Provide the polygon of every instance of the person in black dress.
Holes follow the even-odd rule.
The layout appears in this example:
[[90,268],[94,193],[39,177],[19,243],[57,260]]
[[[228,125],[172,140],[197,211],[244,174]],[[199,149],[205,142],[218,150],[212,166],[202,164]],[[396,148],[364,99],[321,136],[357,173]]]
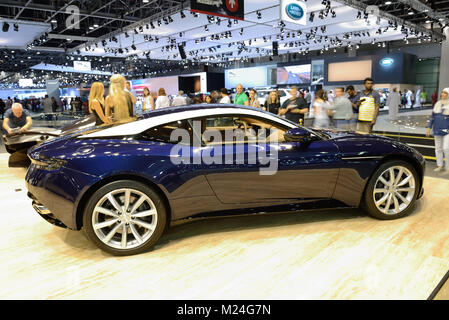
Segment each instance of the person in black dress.
[[105,114],[104,103],[104,85],[100,82],[94,82],[91,87],[89,99],[89,111],[95,115],[96,121],[96,126],[104,124],[111,123],[111,121],[107,118]]
[[264,104],[264,110],[272,113],[278,115],[280,106],[280,103],[279,98],[276,92],[277,91],[271,91]]

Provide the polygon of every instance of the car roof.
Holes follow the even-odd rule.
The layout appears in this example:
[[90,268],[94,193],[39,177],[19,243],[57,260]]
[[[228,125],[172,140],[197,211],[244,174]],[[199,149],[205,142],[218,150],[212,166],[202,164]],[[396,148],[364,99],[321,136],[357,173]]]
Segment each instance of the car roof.
[[252,107],[230,104],[195,104],[197,105],[177,106],[154,110],[145,114],[143,119],[115,126],[81,136],[80,138],[96,138],[118,136],[131,136],[142,132],[150,128],[180,120],[195,118],[206,116],[216,116],[222,114],[228,115],[233,114],[252,116],[258,116],[284,125],[291,128],[296,125],[271,113]]

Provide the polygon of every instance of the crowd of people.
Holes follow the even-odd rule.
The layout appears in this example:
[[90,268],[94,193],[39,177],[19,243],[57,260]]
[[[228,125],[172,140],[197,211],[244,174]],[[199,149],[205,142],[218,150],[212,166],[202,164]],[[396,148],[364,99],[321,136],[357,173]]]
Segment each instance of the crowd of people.
[[[367,77],[364,81],[364,90],[357,92],[353,86],[338,87],[329,92],[320,89],[313,93],[306,89],[290,88],[288,98],[281,103],[281,94],[279,89],[273,89],[261,105],[256,89],[245,90],[241,84],[237,85],[233,93],[224,88],[205,94],[189,95],[180,90],[175,97],[169,97],[164,88],[159,88],[158,92],[151,92],[146,86],[141,97],[134,91],[130,82],[120,75],[113,75],[110,80],[108,97],[104,97],[105,89],[103,83],[97,82],[92,84],[89,97],[79,97],[72,99],[68,103],[67,98],[58,101],[53,97],[49,98],[47,94],[44,99],[26,99],[20,102],[16,97],[14,102],[10,97],[6,102],[0,101],[0,108],[3,116],[4,110],[10,109],[13,103],[20,103],[25,109],[36,112],[41,110],[46,113],[61,111],[68,111],[74,114],[78,112],[91,113],[95,115],[97,125],[130,119],[139,113],[145,113],[152,110],[173,106],[177,106],[206,103],[215,103],[243,105],[261,109],[283,117],[295,123],[303,124],[306,116],[313,118],[313,126],[317,128],[337,128],[347,130],[355,130],[365,133],[370,133],[377,119],[381,100],[386,98],[380,92],[373,89],[373,79]],[[399,107],[401,103],[401,93],[395,89],[388,95],[387,104]],[[408,95],[408,100],[413,103],[413,95]],[[140,101],[140,108],[136,107],[136,101]]]
[[[288,98],[281,104],[281,95],[279,89],[273,89],[261,105],[256,89],[251,89],[246,92],[241,84],[237,85],[233,94],[225,88],[213,91],[209,94],[189,95],[180,90],[175,97],[168,97],[164,88],[159,88],[158,93],[152,92],[147,88],[143,88],[143,96],[139,97],[129,82],[121,75],[113,75],[110,79],[108,94],[105,98],[105,88],[102,82],[94,82],[91,87],[89,98],[76,98],[71,100],[69,104],[65,98],[58,103],[54,97],[50,98],[46,95],[44,99],[27,99],[21,102],[17,99],[0,100],[0,109],[3,121],[3,129],[10,134],[14,130],[25,131],[33,124],[29,110],[34,111],[42,109],[46,112],[51,112],[68,110],[74,112],[83,110],[87,114],[91,113],[95,115],[96,125],[130,121],[139,113],[145,113],[149,111],[174,106],[209,103],[245,105],[249,107],[258,108],[285,118],[297,124],[303,124],[306,117],[313,119],[313,128],[336,128],[357,131],[363,133],[371,133],[378,117],[381,98],[381,93],[373,89],[373,78],[364,79],[364,89],[358,93],[352,85],[345,87],[338,87],[330,92],[320,89],[313,93],[306,89],[290,88]],[[432,96],[433,112],[428,125],[427,135],[433,134],[435,138],[437,165],[437,171],[449,171],[449,161],[444,164],[444,158],[449,159],[449,88],[445,88],[441,94],[441,100],[437,100],[435,92]],[[404,102],[404,94],[394,88],[388,96],[386,103],[390,110],[390,118],[397,116],[397,110]],[[407,103],[412,107],[415,103],[416,95],[410,90],[406,94]],[[428,98],[423,90],[419,95],[423,102]],[[139,98],[141,103],[141,109],[137,111],[136,104]]]
[[4,100],[0,98],[0,114],[3,120],[6,110],[10,109],[14,103],[20,103],[22,107],[29,111],[37,113],[40,112],[46,113],[50,113],[63,112],[68,111],[74,114],[79,113],[87,112],[88,101],[87,97],[76,97],[69,99],[65,96],[63,99],[59,99],[45,95],[45,98],[27,98],[21,100],[15,97],[13,100],[10,96]]
[[[303,124],[306,116],[313,114],[314,120],[313,126],[319,128],[329,128],[333,127],[350,130],[357,130],[369,133],[375,123],[379,110],[380,96],[378,92],[373,90],[373,81],[370,77],[364,80],[365,90],[361,92],[356,92],[353,86],[336,88],[330,95],[324,90],[317,90],[314,95],[307,89],[289,88],[289,98],[281,103],[281,95],[279,89],[273,89],[261,105],[256,89],[251,89],[246,92],[241,84],[236,85],[235,93],[230,92],[225,88],[213,91],[206,95],[202,94],[191,96],[180,90],[177,95],[170,99],[163,88],[159,89],[157,93],[151,93],[147,87],[143,89],[142,105],[141,112],[145,112],[165,107],[207,103],[230,104],[243,105],[261,109],[283,117],[297,124]],[[133,93],[129,84],[126,91],[135,98],[135,92]]]

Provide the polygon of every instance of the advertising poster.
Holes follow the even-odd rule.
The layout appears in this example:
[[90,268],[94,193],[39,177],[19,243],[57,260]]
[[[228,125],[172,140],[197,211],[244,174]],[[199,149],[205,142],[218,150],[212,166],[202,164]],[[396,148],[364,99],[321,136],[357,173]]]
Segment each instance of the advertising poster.
[[244,20],[244,0],[191,0],[191,12],[201,13],[205,14],[218,16],[227,18],[231,19]]

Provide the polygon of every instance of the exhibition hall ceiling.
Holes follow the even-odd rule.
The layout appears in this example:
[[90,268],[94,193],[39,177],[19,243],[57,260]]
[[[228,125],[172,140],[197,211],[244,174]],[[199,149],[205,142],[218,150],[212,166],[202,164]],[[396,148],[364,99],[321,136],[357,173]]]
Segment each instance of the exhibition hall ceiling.
[[[448,24],[449,0],[393,0],[389,1],[371,0],[307,0],[306,26],[280,21],[280,1],[264,0],[245,0],[245,17],[244,21],[190,13],[190,1],[174,0],[18,0],[0,0],[0,25],[9,27],[0,31],[0,59],[6,71],[20,71],[41,63],[67,65],[69,61],[91,59],[95,68],[98,64],[101,72],[118,71],[102,69],[102,60],[113,66],[112,59],[127,59],[135,64],[134,69],[145,68],[134,61],[151,61],[153,65],[160,65],[162,70],[175,63],[223,63],[233,61],[244,61],[271,56],[274,42],[279,43],[278,54],[292,53],[307,54],[316,50],[323,52],[344,48],[357,48],[362,45],[385,46],[394,41],[406,44],[413,43],[440,42],[443,38],[442,28]],[[79,24],[74,29],[71,19],[74,6],[78,11]],[[187,59],[181,59],[180,46],[184,48]]]
[[[368,43],[376,43],[421,37],[423,42],[427,40],[425,33],[414,33],[410,27],[405,33],[401,24],[395,20],[386,18],[380,15],[370,14],[366,16],[359,10],[345,4],[345,1],[307,0],[307,24],[304,26],[287,22],[280,25],[280,7],[278,2],[267,0],[245,0],[245,21],[231,20],[203,15],[193,15],[186,10],[175,14],[154,20],[148,19],[125,28],[126,32],[116,32],[88,42],[75,48],[72,52],[93,56],[120,56],[125,57],[135,55],[157,59],[182,60],[178,50],[178,45],[184,45],[187,58],[202,61],[220,61],[245,57],[252,58],[271,54],[272,41],[279,41],[279,53],[307,51],[325,49],[341,46],[355,46]],[[417,29],[422,31],[427,29]]]

